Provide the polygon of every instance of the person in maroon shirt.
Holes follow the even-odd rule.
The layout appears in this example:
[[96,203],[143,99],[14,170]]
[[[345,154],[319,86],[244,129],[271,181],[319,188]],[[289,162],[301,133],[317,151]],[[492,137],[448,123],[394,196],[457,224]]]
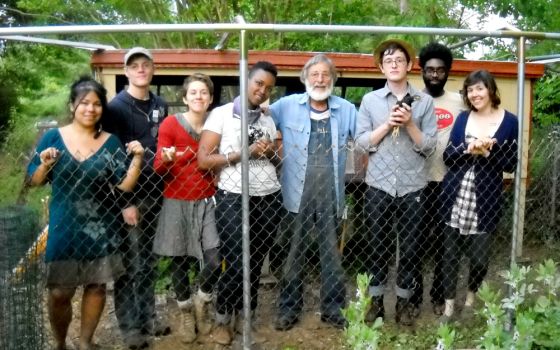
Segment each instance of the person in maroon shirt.
[[[212,292],[220,272],[219,240],[215,220],[214,179],[212,173],[198,168],[197,155],[200,134],[206,118],[208,109],[213,99],[213,84],[209,77],[203,74],[195,73],[185,79],[183,86],[183,101],[186,106],[186,112],[170,116],[160,125],[156,157],[154,164],[155,171],[164,178],[164,201],[158,224],[154,245],[154,252],[159,255],[171,257],[172,280],[182,318],[182,342],[191,344],[196,338],[196,328],[199,334],[208,334],[211,329],[206,307],[212,298]],[[188,276],[192,265],[202,260],[204,264],[199,276],[200,289],[191,298],[191,290]]]

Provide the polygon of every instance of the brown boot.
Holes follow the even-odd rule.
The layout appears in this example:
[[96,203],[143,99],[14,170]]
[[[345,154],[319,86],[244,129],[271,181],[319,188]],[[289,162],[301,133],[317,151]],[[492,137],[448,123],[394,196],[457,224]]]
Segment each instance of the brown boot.
[[375,322],[376,319],[380,317],[383,319],[384,317],[384,307],[383,296],[374,296],[376,297],[372,297],[370,307],[365,317],[365,321],[371,323]]
[[181,341],[186,344],[189,344],[195,341],[197,337],[195,327],[195,318],[192,311],[192,308],[186,308],[180,310],[181,314]]
[[413,323],[413,319],[412,312],[413,306],[408,300],[408,299],[397,297],[397,299],[395,319],[398,324],[405,326],[411,326]]
[[196,322],[196,326],[200,335],[205,335],[209,334],[212,328],[212,324],[209,317],[208,312],[208,305],[212,299],[212,294],[206,293],[200,290],[199,290],[197,294],[193,296],[194,307]]
[[218,344],[223,345],[230,345],[232,341],[232,336],[231,331],[229,325],[223,324],[216,324],[211,334],[212,339]]
[[[256,321],[255,313],[256,312],[252,311],[251,324],[251,334],[252,344],[258,344],[266,342],[266,338],[259,330],[257,326]],[[242,312],[236,314],[234,325],[235,332],[239,334],[243,334],[244,318]]]

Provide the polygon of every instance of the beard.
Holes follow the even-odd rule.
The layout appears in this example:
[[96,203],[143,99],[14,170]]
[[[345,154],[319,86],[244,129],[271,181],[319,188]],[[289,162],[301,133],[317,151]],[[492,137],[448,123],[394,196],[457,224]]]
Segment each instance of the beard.
[[426,89],[432,97],[433,96],[439,96],[442,94],[447,81],[447,77],[445,77],[445,79],[434,81],[435,80],[426,79],[424,76],[423,78]]
[[307,80],[305,81],[306,91],[310,97],[312,99],[316,101],[323,101],[327,99],[332,94],[333,88],[333,83],[331,82],[327,88],[326,86],[326,89],[322,91],[318,91],[314,90],[315,87]]

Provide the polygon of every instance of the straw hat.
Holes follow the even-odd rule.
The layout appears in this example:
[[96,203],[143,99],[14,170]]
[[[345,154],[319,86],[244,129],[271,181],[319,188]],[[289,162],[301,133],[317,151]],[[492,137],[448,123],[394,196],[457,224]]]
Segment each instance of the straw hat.
[[411,62],[414,63],[416,55],[414,48],[407,42],[403,40],[399,39],[389,39],[384,41],[375,48],[374,53],[374,59],[378,66],[382,65],[381,57],[388,47],[395,45],[405,50],[409,57]]

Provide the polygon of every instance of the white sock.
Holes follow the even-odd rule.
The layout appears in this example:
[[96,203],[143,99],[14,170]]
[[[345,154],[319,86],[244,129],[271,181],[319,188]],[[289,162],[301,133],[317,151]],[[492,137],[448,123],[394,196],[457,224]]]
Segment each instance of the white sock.
[[212,300],[212,294],[210,293],[206,293],[199,289],[197,293],[199,295],[196,295],[206,303],[211,302]]
[[193,303],[192,298],[190,298],[188,299],[183,301],[177,300],[178,307],[182,310],[190,309],[192,307]]
[[471,307],[474,305],[475,297],[475,292],[469,291],[468,291],[466,295],[465,307],[466,306]]
[[444,315],[450,317],[453,315],[454,311],[454,299],[445,299],[445,304]]

